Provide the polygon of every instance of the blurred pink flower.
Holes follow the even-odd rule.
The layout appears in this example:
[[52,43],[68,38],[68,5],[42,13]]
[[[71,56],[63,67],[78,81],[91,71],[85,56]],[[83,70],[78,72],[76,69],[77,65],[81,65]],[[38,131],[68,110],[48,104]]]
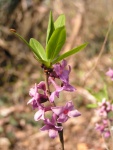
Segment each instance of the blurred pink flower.
[[108,100],[107,102],[105,98],[104,98],[101,100],[103,101],[98,103],[99,107],[99,110],[98,108],[97,113],[99,113],[99,115],[103,117],[107,117],[108,113],[111,111],[113,111],[113,104],[111,104]]
[[98,124],[97,122],[95,129],[99,131],[100,131],[101,135],[102,133],[105,138],[106,138],[110,137],[110,133],[109,129],[108,122],[107,120],[103,120],[101,124]]
[[[32,105],[34,109],[39,107],[41,104],[42,103],[46,102],[48,99],[47,95],[46,94],[46,89],[44,81],[41,81],[37,86],[36,82],[34,87],[30,89],[29,94],[32,98],[27,102],[27,104],[31,104]],[[43,93],[41,95],[38,90],[42,90]]]
[[109,69],[106,73],[106,75],[110,77],[112,81],[113,79],[113,71],[110,67]]

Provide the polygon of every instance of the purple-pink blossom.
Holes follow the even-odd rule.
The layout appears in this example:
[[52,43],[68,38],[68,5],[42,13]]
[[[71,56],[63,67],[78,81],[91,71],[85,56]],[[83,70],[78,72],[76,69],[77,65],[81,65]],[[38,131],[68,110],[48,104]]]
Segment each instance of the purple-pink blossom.
[[110,77],[112,81],[113,79],[113,71],[110,67],[109,69],[106,73],[106,75]]
[[108,100],[107,102],[105,98],[102,100],[103,101],[98,103],[99,107],[97,111],[98,114],[103,117],[107,117],[108,113],[111,111],[113,111],[113,104],[111,104]]
[[50,111],[51,111],[51,106],[47,106],[45,107],[41,105],[41,106],[38,107],[38,111],[35,113],[34,118],[35,121],[44,120],[45,120],[45,112]]
[[[56,97],[60,98],[59,97],[60,92],[65,91],[73,92],[75,89],[74,87],[70,85],[69,80],[69,76],[71,69],[71,68],[69,65],[67,69],[67,64],[66,60],[63,60],[61,64],[59,63],[56,64],[51,68],[42,67],[47,74],[48,76],[48,83],[45,84],[44,80],[43,82],[42,80],[39,84],[35,84],[35,86],[34,87],[30,89],[29,94],[31,97],[27,104],[31,104],[34,109],[37,109],[37,111],[34,116],[34,120],[37,121],[42,120],[44,124],[44,126],[39,130],[44,131],[48,131],[49,135],[49,137],[54,138],[57,136],[59,131],[63,130],[62,123],[66,122],[70,117],[77,117],[81,115],[81,114],[78,110],[74,109],[74,106],[71,100],[64,105],[66,106],[58,107],[53,103]],[[50,119],[46,118],[45,112],[50,111],[52,114],[52,118]],[[48,101],[53,104],[45,104],[43,103],[47,101]],[[49,88],[52,89],[53,87],[52,93],[49,89],[48,86],[52,86]],[[46,85],[47,84],[49,85]],[[51,94],[48,94],[49,93]]]
[[56,125],[56,121],[57,117],[54,113],[51,120],[49,119],[45,119],[44,121],[45,125],[39,130],[44,131],[46,131],[47,130],[49,134],[49,136],[50,138],[54,138],[58,135],[58,131],[60,131],[64,128],[61,126]]
[[41,108],[35,113],[34,118],[34,120],[37,121],[41,120],[45,120],[44,113],[45,115],[45,110]]
[[[27,104],[31,104],[32,105],[34,109],[39,107],[41,104],[42,103],[46,102],[48,99],[47,94],[46,96],[46,91],[45,84],[42,80],[39,84],[35,84],[35,86],[34,87],[30,89],[29,94],[32,98],[29,100]],[[39,90],[43,91],[41,92],[43,93],[39,93],[38,89]]]
[[102,102],[99,102],[98,105],[99,107],[96,112],[97,112],[97,114],[101,117],[100,120],[101,120],[99,124],[97,122],[95,129],[99,131],[100,131],[101,135],[102,133],[105,138],[111,137],[110,136],[110,131],[108,122],[111,123],[112,121],[110,117],[109,119],[109,112],[110,114],[113,110],[113,104],[108,101],[104,98],[103,100],[102,98]]
[[59,98],[59,93],[64,90],[64,91],[68,91],[72,92],[75,91],[75,88],[69,84],[68,83],[64,83],[60,86],[58,85],[52,77],[50,77],[49,80],[51,82],[55,89],[56,90],[52,92],[49,98],[50,102],[53,102],[55,98],[55,96]]
[[56,97],[54,96],[59,97],[59,94],[62,90],[63,92],[63,87],[62,87],[58,85],[56,85],[58,84],[54,81],[55,80],[50,77],[49,79],[53,86],[54,86],[55,90],[55,91],[52,92],[49,98],[50,102],[53,102],[55,98]]
[[68,65],[68,70],[66,69],[67,63],[66,59],[65,61],[64,59],[61,64],[59,63],[55,64],[53,67],[53,69],[58,77],[58,78],[62,79],[60,80],[66,83],[70,82],[69,81],[69,76],[71,69],[70,65],[69,67]]
[[51,108],[54,114],[55,113],[58,117],[57,122],[59,123],[63,123],[67,121],[69,117],[77,117],[81,115],[81,114],[78,110],[74,109],[74,105],[73,105],[72,101],[68,101],[70,102],[67,102],[65,106],[60,106],[62,107],[58,106],[60,107],[53,107]]
[[102,135],[106,138],[110,137],[110,133],[109,129],[108,122],[107,120],[103,120],[101,124],[98,124],[97,122],[95,129],[97,130],[102,134],[104,134]]
[[76,89],[68,83],[63,83],[62,86],[64,91],[74,92]]

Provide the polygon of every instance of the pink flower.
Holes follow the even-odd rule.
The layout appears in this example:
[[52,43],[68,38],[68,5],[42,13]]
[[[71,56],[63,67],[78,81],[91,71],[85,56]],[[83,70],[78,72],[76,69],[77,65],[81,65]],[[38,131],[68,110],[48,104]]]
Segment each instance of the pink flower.
[[47,131],[46,130],[49,132],[49,136],[50,138],[54,138],[58,135],[58,131],[60,131],[64,128],[61,126],[57,126],[56,123],[56,116],[54,113],[51,120],[49,119],[45,119],[44,121],[45,125],[39,130],[43,131]]
[[113,71],[110,67],[109,69],[106,73],[106,75],[110,77],[112,81],[113,79]]
[[58,63],[54,65],[54,69],[53,69],[57,75],[59,79],[60,78],[63,82],[68,83],[69,81],[69,74],[71,70],[71,69],[70,65],[68,70],[67,70],[64,68],[68,65],[67,64],[66,60],[63,60],[61,64],[59,63]]
[[110,136],[110,131],[106,131],[103,133],[105,138],[109,138]]
[[57,84],[54,79],[50,77],[49,80],[53,85],[55,89],[55,91],[51,93],[50,98],[49,97],[50,102],[53,102],[55,98],[55,96],[59,98],[59,93],[64,90],[66,91],[70,91],[71,92],[75,91],[75,88],[70,85],[67,83],[63,83],[62,86],[57,85]]
[[59,94],[63,89],[63,87],[58,86],[52,78],[50,77],[49,79],[51,83],[52,83],[55,88],[55,91],[51,93],[50,97],[49,98],[50,102],[53,102],[55,98],[55,96],[59,98]]
[[73,105],[72,101],[68,101],[70,102],[67,102],[65,106],[61,107],[53,107],[51,108],[54,113],[58,116],[57,122],[59,123],[63,123],[67,121],[69,117],[77,117],[81,115],[81,114],[78,110],[74,109],[74,105]]
[[38,107],[38,111],[35,113],[34,118],[35,121],[44,120],[45,120],[45,116],[44,118],[45,112],[50,111],[51,111],[51,106],[45,107],[41,105]]
[[41,89],[44,93],[45,95],[46,93],[46,88],[45,83],[46,82],[42,81],[37,85],[37,89]]
[[62,86],[64,91],[74,92],[76,89],[68,83],[63,83],[63,85]]
[[37,121],[41,120],[45,120],[44,113],[45,113],[44,109],[40,108],[35,114],[34,116],[34,120]]
[[110,133],[109,129],[108,122],[107,120],[103,120],[101,124],[98,124],[97,122],[95,129],[99,131],[100,131],[101,135],[102,133],[105,138],[106,138],[110,137]]
[[[37,86],[36,82],[34,87],[30,89],[29,94],[32,98],[29,100],[27,104],[31,104],[32,105],[34,109],[39,107],[41,104],[42,103],[46,102],[48,99],[47,95],[46,94],[46,89],[45,84],[42,80]],[[42,94],[40,94],[38,90],[42,90]]]
[[38,95],[37,90],[37,85],[36,82],[34,87],[30,89],[29,94],[32,98],[26,103],[28,104],[32,104],[33,108],[38,107],[39,104],[37,100],[38,100],[39,93]]
[[108,113],[111,111],[113,111],[113,104],[111,104],[108,100],[107,102],[105,98],[101,100],[103,101],[98,103],[99,107],[99,110],[98,108],[97,113],[99,113],[99,115],[105,117],[103,118],[107,117]]

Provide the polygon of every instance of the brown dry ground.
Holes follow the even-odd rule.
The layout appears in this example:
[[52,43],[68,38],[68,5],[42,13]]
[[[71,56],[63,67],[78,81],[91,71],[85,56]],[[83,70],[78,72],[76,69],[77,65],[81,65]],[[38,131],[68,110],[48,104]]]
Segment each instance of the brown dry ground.
[[[72,71],[70,75],[70,81],[78,90],[74,93],[62,93],[59,99],[56,100],[57,105],[63,104],[68,100],[73,100],[76,108],[82,113],[81,117],[68,120],[64,125],[64,130],[65,150],[105,150],[105,143],[101,135],[96,132],[94,128],[97,120],[97,116],[95,116],[94,109],[90,109],[85,106],[90,103],[94,103],[99,99],[95,99],[93,93],[95,93],[102,98],[104,95],[103,90],[106,83],[108,84],[109,99],[113,99],[112,92],[112,82],[105,76],[105,72],[112,66],[113,32],[113,28],[112,26],[103,51],[101,48],[107,32],[112,16],[113,4],[113,0],[97,0],[93,1],[89,0],[71,0],[67,1],[55,0],[56,1],[48,0],[16,0],[14,1],[0,0],[0,150],[60,150],[59,138],[51,140],[46,132],[40,132],[39,130],[42,125],[42,122],[35,122],[33,118],[35,111],[31,107],[26,104],[30,97],[28,96],[29,88],[31,87],[36,83],[43,79],[43,73],[39,64],[34,58],[31,51],[27,47],[25,44],[10,33],[9,29],[13,28],[28,41],[32,36],[38,40],[45,46],[45,40],[48,18],[50,10],[52,10],[55,20],[62,12],[66,16],[67,38],[63,51],[64,52],[85,42],[89,43],[85,50],[67,59],[69,64],[72,66]],[[107,141],[108,145],[109,141]]]

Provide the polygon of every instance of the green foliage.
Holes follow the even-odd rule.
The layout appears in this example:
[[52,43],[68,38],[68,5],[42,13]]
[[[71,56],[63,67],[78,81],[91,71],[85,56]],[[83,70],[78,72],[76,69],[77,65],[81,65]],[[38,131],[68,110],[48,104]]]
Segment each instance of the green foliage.
[[66,26],[65,25],[65,14],[64,16],[63,14],[59,16],[57,20],[56,20],[54,24],[55,28],[56,29],[60,27]]
[[90,108],[97,108],[98,105],[96,104],[89,104],[85,107]]
[[108,99],[107,87],[108,86],[104,85],[104,88],[99,91],[100,92],[93,93],[93,96],[96,98],[97,102],[101,102],[103,98]]
[[87,46],[87,43],[85,43],[81,45],[65,53],[60,56],[55,60],[53,61],[53,65],[54,64],[66,58],[67,57],[68,57],[78,52]]
[[103,98],[108,99],[108,96],[107,87],[108,86],[104,85],[104,88],[99,91],[100,92],[91,93],[96,99],[96,103],[94,104],[89,104],[85,107],[90,108],[97,108],[98,104],[97,106],[97,103],[102,101]]
[[11,29],[11,33],[12,32],[18,37],[31,49],[34,54],[34,55],[38,62],[45,65],[46,67],[51,68],[53,64],[54,64],[76,53],[86,47],[87,43],[85,43],[61,55],[60,56],[60,52],[66,40],[66,36],[65,21],[65,15],[60,15],[54,23],[53,19],[52,12],[50,12],[48,26],[47,30],[46,43],[46,49],[44,49],[42,45],[35,39],[31,38],[29,43],[13,29]]
[[42,45],[36,40],[32,38],[31,37],[29,44],[35,51],[36,49],[36,54],[38,54],[38,55],[41,59],[46,61],[47,60],[45,51]]
[[46,50],[46,52],[48,60],[50,60],[52,62],[55,58],[56,57],[57,57],[59,53],[61,50],[61,49],[65,42],[66,38],[66,32],[65,27],[59,27],[61,28],[57,28],[53,33],[48,43]]
[[55,29],[53,19],[52,12],[50,12],[49,19],[49,21],[47,31],[46,42],[46,46],[48,42]]

